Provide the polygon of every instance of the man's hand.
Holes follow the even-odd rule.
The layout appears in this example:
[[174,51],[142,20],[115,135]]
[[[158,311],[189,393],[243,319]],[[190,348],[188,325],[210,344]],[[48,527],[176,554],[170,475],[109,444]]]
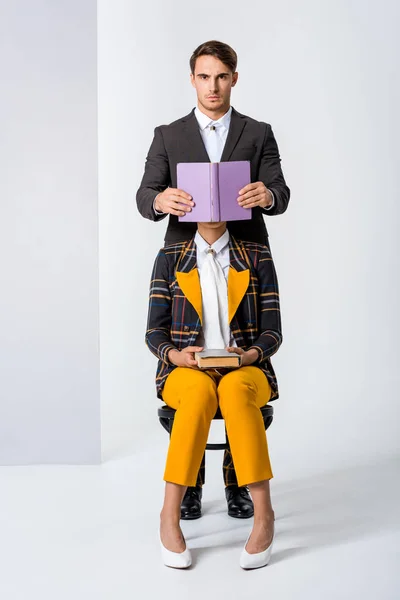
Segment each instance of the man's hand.
[[237,347],[226,347],[227,352],[235,353],[241,356],[241,366],[248,366],[252,364],[257,360],[259,356],[259,352],[255,348],[245,351],[241,348]]
[[237,200],[240,206],[247,208],[252,208],[259,206],[263,208],[267,208],[272,205],[273,199],[271,192],[268,190],[263,182],[255,182],[247,185],[239,191],[239,196]]
[[189,346],[179,351],[174,349],[169,351],[168,356],[169,361],[175,365],[179,367],[185,367],[198,369],[197,362],[194,357],[194,353],[203,350],[203,347],[193,346]]
[[173,214],[177,216],[184,216],[186,213],[191,211],[191,207],[195,205],[191,196],[182,190],[174,188],[167,188],[157,196],[155,200],[154,206],[157,211],[160,212]]

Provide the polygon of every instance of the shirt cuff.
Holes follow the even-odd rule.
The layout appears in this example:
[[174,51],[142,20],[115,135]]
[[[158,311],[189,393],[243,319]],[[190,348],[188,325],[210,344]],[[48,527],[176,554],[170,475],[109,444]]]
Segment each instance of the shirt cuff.
[[271,193],[272,199],[272,204],[269,206],[265,208],[266,211],[270,210],[274,207],[275,203],[275,197],[273,191],[268,188],[267,188],[270,193]]
[[156,199],[160,194],[157,194],[155,198],[154,199],[153,203],[153,207],[154,213],[158,216],[163,215],[166,213],[158,211],[157,211],[155,207],[155,203]]

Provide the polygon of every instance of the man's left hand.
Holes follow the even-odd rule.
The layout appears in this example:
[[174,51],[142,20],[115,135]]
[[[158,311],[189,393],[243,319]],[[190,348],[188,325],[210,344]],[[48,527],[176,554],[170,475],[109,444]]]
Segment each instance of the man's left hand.
[[272,205],[273,200],[271,192],[268,190],[263,182],[255,182],[247,185],[239,191],[239,195],[238,200],[239,205],[245,208],[253,208],[259,206],[263,208],[267,208]]

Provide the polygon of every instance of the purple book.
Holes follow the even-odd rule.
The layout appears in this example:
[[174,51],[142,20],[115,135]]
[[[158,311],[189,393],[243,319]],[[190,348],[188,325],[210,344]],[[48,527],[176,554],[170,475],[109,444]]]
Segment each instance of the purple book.
[[209,163],[205,162],[199,163],[177,163],[177,187],[191,195],[195,205],[185,216],[179,217],[179,221],[196,222],[206,222],[248,220],[252,218],[252,209],[242,207],[236,202],[241,188],[250,183],[250,161],[227,161],[229,162]]

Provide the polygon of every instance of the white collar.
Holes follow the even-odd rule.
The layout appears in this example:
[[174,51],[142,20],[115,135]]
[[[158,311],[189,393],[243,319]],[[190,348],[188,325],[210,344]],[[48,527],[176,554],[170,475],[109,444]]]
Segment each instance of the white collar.
[[227,112],[221,117],[217,120],[213,120],[208,116],[203,113],[197,106],[195,109],[195,115],[197,120],[199,124],[200,129],[203,130],[211,123],[219,123],[227,130],[229,130],[230,122],[231,121],[232,105]]
[[223,250],[229,243],[230,238],[228,229],[226,229],[222,236],[217,240],[210,246],[199,233],[200,232],[196,231],[194,241],[198,250],[201,252],[206,250],[211,247],[215,252],[217,254]]

